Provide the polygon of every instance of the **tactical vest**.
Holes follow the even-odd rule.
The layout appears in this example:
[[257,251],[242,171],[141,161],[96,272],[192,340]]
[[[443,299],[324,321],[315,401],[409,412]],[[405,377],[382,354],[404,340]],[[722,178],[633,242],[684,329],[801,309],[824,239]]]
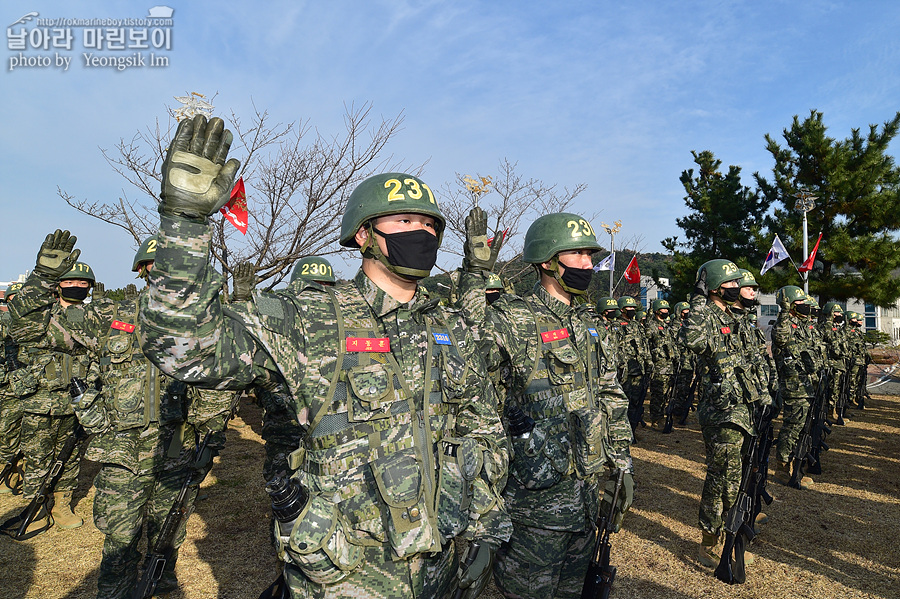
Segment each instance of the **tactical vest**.
[[[458,489],[457,497],[449,497],[443,477],[457,467],[470,482],[481,470],[482,449],[473,440],[453,437],[459,404],[466,399],[468,367],[460,352],[458,341],[437,310],[435,300],[413,314],[425,330],[424,390],[410,389],[390,345],[402,340],[389,338],[354,283],[325,288],[334,318],[306,338],[305,349],[308,369],[293,392],[309,410],[309,421],[300,448],[291,455],[291,467],[313,497],[306,513],[298,517],[290,538],[290,557],[313,582],[324,584],[339,580],[360,562],[362,546],[389,545],[395,560],[441,550],[443,540],[453,538],[468,526],[470,506],[486,513],[495,502],[465,495],[472,485]],[[270,296],[257,295],[256,302],[264,327],[282,335],[285,325],[283,304]],[[303,294],[298,297],[281,296],[302,310]]]
[[152,423],[163,425],[184,421],[187,388],[185,384],[165,376],[143,354],[138,340],[139,328],[138,312],[140,303],[135,300],[133,310],[128,310],[120,321],[120,306],[124,308],[126,304],[117,302],[112,304],[111,324],[100,339],[100,354],[99,363],[103,387],[104,406],[115,429],[121,431],[147,427]]
[[29,368],[35,384],[34,393],[22,396],[22,406],[25,411],[37,414],[47,414],[58,416],[74,414],[68,392],[69,381],[73,377],[83,378],[88,372],[89,360],[83,355],[73,355],[44,348],[27,347],[25,352],[29,357],[31,364]]
[[595,393],[599,381],[601,365],[609,364],[611,369],[615,363],[615,356],[607,353],[595,328],[588,325],[585,337],[581,342],[586,345],[587,363],[582,358],[583,351],[579,352],[569,328],[560,328],[560,321],[542,302],[519,298],[513,305],[526,308],[533,318],[535,336],[527,341],[528,359],[526,364],[512,365],[522,387],[513,397],[527,415],[535,420],[535,428],[528,437],[513,438],[515,454],[511,467],[513,476],[528,489],[547,488],[572,475],[587,478],[599,472],[604,466],[607,453],[608,421]]

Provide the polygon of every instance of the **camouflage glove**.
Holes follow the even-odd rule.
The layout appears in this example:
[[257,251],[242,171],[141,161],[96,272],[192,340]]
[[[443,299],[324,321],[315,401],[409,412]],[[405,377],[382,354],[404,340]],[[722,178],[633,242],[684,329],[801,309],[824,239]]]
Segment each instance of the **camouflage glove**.
[[124,297],[127,301],[135,298],[138,296],[138,292],[136,286],[130,283],[125,287],[124,292]]
[[158,207],[160,214],[180,217],[205,223],[208,216],[215,213],[227,202],[240,163],[235,159],[225,161],[233,138],[232,133],[224,128],[224,122],[218,116],[207,122],[206,116],[198,115],[193,118],[181,121],[169,146],[162,169],[162,180],[161,201]]
[[474,207],[465,219],[466,239],[464,246],[464,269],[468,272],[492,271],[503,242],[503,235],[495,234],[492,242],[489,246],[487,239],[487,213],[479,207]]
[[234,289],[231,300],[234,302],[250,300],[256,283],[255,266],[249,262],[241,262],[235,269],[233,275],[233,283]]
[[463,591],[461,595],[462,599],[476,599],[490,580],[496,547],[484,540],[475,540],[470,546],[466,563],[462,565],[458,577],[458,588]]
[[97,281],[99,282],[95,282],[92,293],[93,300],[100,300],[105,299],[106,295],[105,285],[101,282]]
[[[616,506],[612,506],[612,515],[614,532],[619,532],[625,514],[630,508],[633,502],[634,494],[634,482],[633,475],[628,472],[624,472],[622,488],[619,493],[618,501]],[[603,500],[601,508],[603,513],[609,517],[613,494],[615,490],[616,482],[615,476],[608,480],[605,486]]]
[[74,248],[77,238],[70,235],[69,231],[57,229],[55,232],[47,235],[38,253],[34,270],[38,275],[55,281],[68,272],[75,263],[80,255],[80,250]]

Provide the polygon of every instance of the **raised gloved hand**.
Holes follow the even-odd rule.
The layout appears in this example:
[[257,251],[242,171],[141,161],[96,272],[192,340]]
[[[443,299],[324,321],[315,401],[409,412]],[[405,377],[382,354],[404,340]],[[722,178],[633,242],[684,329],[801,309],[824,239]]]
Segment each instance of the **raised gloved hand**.
[[480,594],[490,579],[492,572],[492,566],[496,549],[489,541],[477,540],[470,545],[466,563],[461,566],[458,576],[458,588],[463,591],[461,595],[462,599],[476,599]]
[[234,290],[232,296],[232,301],[246,301],[251,299],[252,293],[256,283],[255,266],[249,262],[243,262],[238,264],[233,273],[233,284]]
[[[707,284],[707,273],[705,268],[701,270],[695,283],[693,291],[693,296],[695,297],[699,295],[706,299],[708,295],[709,290]],[[693,304],[693,297],[692,302]]]
[[124,288],[124,296],[126,300],[134,299],[138,296],[138,292],[136,286],[130,283]]
[[34,271],[44,277],[54,280],[58,279],[71,269],[80,255],[80,250],[74,248],[77,237],[70,235],[70,231],[57,229],[54,233],[48,234],[42,244],[37,257]]
[[464,246],[464,269],[469,272],[492,271],[503,242],[503,234],[495,234],[493,240],[489,246],[487,239],[487,227],[488,217],[486,212],[479,207],[474,207],[465,219],[466,239]]
[[[624,472],[622,488],[619,493],[617,504],[612,507],[613,531],[619,532],[625,514],[630,508],[633,502],[634,496],[634,482],[633,475],[628,472]],[[604,491],[603,502],[601,509],[603,513],[609,515],[613,496],[616,484],[616,476],[607,481]]]
[[159,213],[205,222],[207,217],[220,209],[228,200],[240,162],[235,159],[226,160],[233,137],[231,132],[224,129],[224,122],[216,116],[208,121],[204,115],[198,115],[193,118],[181,121],[169,146],[162,169],[162,180],[161,201],[158,207]]
[[105,298],[106,294],[105,286],[102,282],[96,281],[93,287],[92,296],[93,300],[101,300]]

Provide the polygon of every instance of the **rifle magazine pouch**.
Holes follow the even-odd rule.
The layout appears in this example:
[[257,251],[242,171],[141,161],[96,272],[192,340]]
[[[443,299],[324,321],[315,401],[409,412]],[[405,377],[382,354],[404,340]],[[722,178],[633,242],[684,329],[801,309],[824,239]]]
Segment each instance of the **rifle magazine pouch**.
[[334,504],[319,496],[311,496],[292,529],[288,546],[283,548],[292,563],[296,564],[312,582],[322,585],[333,584],[345,578],[363,559],[363,548],[350,543],[345,533],[346,523]]
[[546,356],[548,371],[548,376],[552,385],[564,385],[576,383],[576,372],[577,366],[580,361],[579,355],[576,351],[568,342],[558,347],[551,348]]
[[84,393],[80,401],[72,403],[75,414],[80,424],[89,432],[93,434],[100,433],[104,431],[110,427],[110,420],[108,412],[100,393],[94,389],[90,389]]
[[586,407],[575,410],[569,413],[569,424],[576,471],[579,478],[587,478],[601,471],[605,467],[606,459],[603,442],[603,434],[605,415],[603,411],[599,409]]
[[512,475],[526,488],[536,490],[550,487],[559,482],[568,468],[568,452],[551,434],[554,427],[549,426],[550,421],[544,420],[537,423],[529,436],[525,437],[519,436],[512,438],[514,457],[511,464]]
[[391,373],[380,362],[361,366],[357,366],[350,369],[347,376],[351,393],[348,399],[348,417],[351,422],[361,422],[391,417],[391,406],[395,399]]
[[397,558],[402,559],[418,553],[437,551],[440,547],[438,532],[429,520],[429,513],[423,491],[422,473],[414,448],[408,448],[388,455],[371,462],[371,466],[381,499],[387,504],[388,517],[387,536]]
[[444,437],[439,444],[440,451],[438,458],[440,468],[438,486],[439,490],[437,515],[439,532],[443,540],[452,539],[464,531],[468,525],[468,511],[471,504],[473,491],[473,482],[480,472],[483,464],[482,453],[474,439]]
[[11,372],[9,375],[9,384],[12,391],[17,397],[26,397],[36,392],[38,387],[38,382],[32,373],[30,368],[24,367]]

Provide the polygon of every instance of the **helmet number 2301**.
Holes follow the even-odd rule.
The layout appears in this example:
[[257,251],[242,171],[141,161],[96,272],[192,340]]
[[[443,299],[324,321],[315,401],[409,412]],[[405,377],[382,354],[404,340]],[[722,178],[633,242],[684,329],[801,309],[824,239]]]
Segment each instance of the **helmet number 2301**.
[[408,178],[402,181],[395,179],[390,179],[384,182],[384,187],[390,190],[387,197],[387,201],[395,201],[408,199],[401,190],[404,186],[409,199],[417,200],[423,198],[422,187],[427,192],[430,203],[436,204],[434,197],[430,189],[425,183],[421,183],[415,179]]
[[585,236],[596,236],[590,224],[582,218],[577,221],[571,220],[567,222],[566,227],[572,229],[571,237],[575,238]]

